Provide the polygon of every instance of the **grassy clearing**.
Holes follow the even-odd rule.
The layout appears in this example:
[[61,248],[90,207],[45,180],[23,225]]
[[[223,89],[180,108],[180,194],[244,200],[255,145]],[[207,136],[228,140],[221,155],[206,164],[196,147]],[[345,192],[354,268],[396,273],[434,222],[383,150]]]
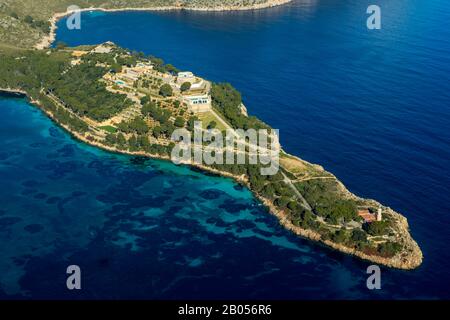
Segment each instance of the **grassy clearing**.
[[195,115],[202,121],[202,125],[203,129],[207,129],[208,126],[213,120],[216,124],[216,129],[221,130],[219,131],[224,131],[227,129],[226,128],[215,115],[211,112],[206,112]]
[[112,126],[102,126],[98,128],[101,129],[109,133],[115,133],[119,130],[118,129]]

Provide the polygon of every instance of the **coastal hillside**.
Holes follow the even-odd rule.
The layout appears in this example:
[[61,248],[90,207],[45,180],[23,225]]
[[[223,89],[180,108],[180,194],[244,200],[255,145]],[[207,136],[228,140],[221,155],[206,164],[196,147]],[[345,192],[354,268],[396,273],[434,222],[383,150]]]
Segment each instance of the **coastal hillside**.
[[290,1],[282,0],[43,0],[39,1],[31,0],[1,0],[0,5],[0,42],[21,47],[33,47],[41,38],[50,33],[51,26],[50,21],[54,14],[66,12],[68,7],[74,5],[84,8],[121,9],[130,8],[155,9],[185,9],[208,10],[231,10],[254,9],[268,7],[285,3]]
[[[373,200],[360,198],[349,192],[335,176],[322,168],[281,151],[279,160],[280,168],[274,175],[261,175],[262,164],[253,164],[248,161],[255,147],[239,134],[239,129],[263,129],[270,130],[270,126],[257,118],[247,114],[240,93],[228,83],[213,83],[190,72],[184,72],[156,57],[126,50],[110,42],[99,45],[70,48],[59,45],[56,49],[42,50],[23,50],[0,47],[0,89],[25,94],[51,118],[81,141],[114,152],[169,160],[175,145],[171,137],[176,128],[183,128],[192,133],[231,132],[244,146],[243,150],[230,146],[236,158],[241,152],[247,160],[243,163],[223,164],[216,163],[208,165],[190,159],[186,163],[206,171],[232,178],[249,188],[253,193],[279,220],[283,226],[298,235],[322,243],[339,251],[387,266],[404,269],[414,269],[422,263],[422,254],[416,242],[412,239],[406,218],[389,208]],[[216,147],[205,142],[201,147],[205,152],[226,152],[229,146]],[[201,122],[202,127],[196,127],[196,123]],[[268,135],[269,141],[274,136]]]

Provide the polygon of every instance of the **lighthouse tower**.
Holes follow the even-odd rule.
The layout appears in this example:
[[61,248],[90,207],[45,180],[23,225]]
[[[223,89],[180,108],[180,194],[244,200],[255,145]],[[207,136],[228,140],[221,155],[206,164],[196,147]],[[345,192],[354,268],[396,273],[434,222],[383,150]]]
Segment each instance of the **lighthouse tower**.
[[379,207],[377,212],[376,219],[378,221],[382,221],[382,211],[381,207]]

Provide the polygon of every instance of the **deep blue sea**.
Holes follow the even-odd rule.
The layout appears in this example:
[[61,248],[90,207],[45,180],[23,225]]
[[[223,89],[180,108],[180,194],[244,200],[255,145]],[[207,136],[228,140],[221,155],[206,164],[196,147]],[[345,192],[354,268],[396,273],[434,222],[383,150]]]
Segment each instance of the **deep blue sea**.
[[[77,142],[23,98],[0,97],[0,180],[0,297],[13,299],[34,298],[92,299],[107,298],[181,299],[207,298],[372,299],[450,298],[450,173],[450,4],[444,0],[425,1],[413,0],[297,0],[286,6],[258,11],[217,13],[185,12],[161,12],[83,13],[81,30],[67,30],[64,20],[60,21],[57,39],[72,45],[101,43],[109,40],[128,48],[158,56],[184,70],[189,70],[214,81],[229,81],[242,92],[248,111],[280,130],[281,143],[287,151],[324,167],[338,176],[352,192],[364,197],[374,198],[402,213],[408,218],[412,234],[424,251],[424,264],[416,271],[401,271],[382,268],[382,290],[371,291],[366,288],[366,263],[291,235],[244,189],[227,179],[210,176],[165,162],[111,154]],[[82,268],[82,291],[71,292],[66,289],[66,266],[77,264]],[[378,4],[382,10],[382,30],[366,29],[368,4]]]

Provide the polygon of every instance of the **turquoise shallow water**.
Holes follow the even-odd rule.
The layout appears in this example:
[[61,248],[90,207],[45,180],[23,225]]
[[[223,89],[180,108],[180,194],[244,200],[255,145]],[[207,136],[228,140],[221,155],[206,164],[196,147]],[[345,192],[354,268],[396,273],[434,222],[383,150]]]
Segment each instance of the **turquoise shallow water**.
[[[337,299],[346,298],[449,298],[449,221],[450,97],[450,31],[447,27],[450,10],[447,1],[379,1],[383,11],[383,30],[373,33],[365,29],[365,11],[370,1],[299,1],[287,6],[254,12],[218,13],[175,12],[157,13],[85,13],[82,19],[82,31],[68,31],[60,21],[57,39],[73,45],[111,40],[126,47],[162,57],[180,68],[191,70],[213,80],[230,81],[242,91],[249,111],[281,130],[281,142],[288,151],[320,164],[337,175],[353,191],[363,196],[375,198],[405,214],[425,255],[424,266],[413,272],[382,269],[382,291],[370,292],[365,285],[367,264],[295,237],[279,227],[276,220],[254,201],[249,192],[226,179],[208,176],[164,162],[150,160],[146,161],[106,153],[74,141],[22,99],[4,98],[0,101],[0,136],[4,142],[0,155],[0,171],[2,180],[0,222],[0,296],[11,298],[243,298]],[[65,267],[73,263],[82,266],[85,286],[81,292],[71,293],[65,290]]]
[[[383,297],[365,289],[365,269],[367,264],[316,245],[294,236],[279,226],[277,220],[255,201],[249,191],[228,179],[203,174],[184,167],[178,167],[168,162],[111,154],[76,141],[23,98],[9,97],[0,97],[1,137],[4,143],[0,157],[0,172],[3,187],[1,192],[0,227],[1,256],[0,263],[0,297],[12,299],[25,298],[57,298],[70,299],[93,298],[152,298],[156,299],[217,298],[354,298]],[[83,273],[83,290],[75,293],[65,289],[65,268],[73,263],[79,265]],[[406,279],[412,279],[411,274],[394,271],[389,276],[405,275]],[[395,287],[395,282],[385,287]]]
[[[292,253],[291,264],[311,262],[309,246],[278,227],[276,220],[254,201],[249,191],[227,179],[204,175],[185,167],[177,167],[167,162],[110,154],[75,141],[61,129],[55,126],[45,115],[21,98],[1,97],[0,102],[0,114],[2,121],[1,138],[4,143],[0,157],[2,184],[0,219],[0,240],[2,245],[0,269],[1,296],[16,297],[71,297],[65,286],[64,265],[80,264],[88,289],[76,297],[143,298],[182,298],[187,291],[193,297],[206,297],[204,293],[224,281],[230,281],[228,290],[215,292],[217,297],[226,296],[240,288],[241,279],[252,281],[280,270],[270,256],[272,250],[282,255]],[[252,292],[239,292],[241,297]],[[219,281],[215,286],[210,280]]]

